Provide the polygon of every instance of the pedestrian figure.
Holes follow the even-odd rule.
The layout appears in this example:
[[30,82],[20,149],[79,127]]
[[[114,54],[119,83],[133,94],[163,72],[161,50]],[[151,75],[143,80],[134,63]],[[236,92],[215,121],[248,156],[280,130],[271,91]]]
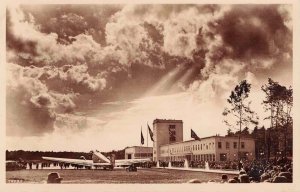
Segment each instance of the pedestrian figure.
[[242,161],[241,160],[238,165],[239,172],[243,167]]
[[222,181],[220,182],[224,183],[228,182],[228,176],[225,174],[223,174],[222,177]]
[[53,172],[48,174],[47,183],[61,183],[61,180],[64,178],[61,178],[59,174],[57,172]]

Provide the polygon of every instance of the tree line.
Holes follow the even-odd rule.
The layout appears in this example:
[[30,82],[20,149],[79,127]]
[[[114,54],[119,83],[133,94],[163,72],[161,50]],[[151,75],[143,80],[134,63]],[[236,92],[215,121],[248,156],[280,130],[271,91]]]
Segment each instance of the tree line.
[[[262,127],[258,128],[259,118],[255,112],[251,108],[251,102],[249,99],[249,94],[251,90],[251,84],[244,80],[239,83],[231,92],[230,96],[227,100],[228,106],[226,106],[223,112],[224,117],[224,122],[227,126],[227,136],[238,136],[240,142],[240,137],[252,137],[255,139],[256,149],[256,157],[266,158],[282,156],[283,157],[292,156],[293,130],[293,119],[291,114],[293,103],[293,91],[292,87],[286,87],[276,82],[269,78],[267,83],[261,87],[261,89],[265,95],[262,105],[264,109],[269,115],[263,118],[270,121],[270,125],[268,128]],[[251,132],[249,128],[252,124],[254,127]]]

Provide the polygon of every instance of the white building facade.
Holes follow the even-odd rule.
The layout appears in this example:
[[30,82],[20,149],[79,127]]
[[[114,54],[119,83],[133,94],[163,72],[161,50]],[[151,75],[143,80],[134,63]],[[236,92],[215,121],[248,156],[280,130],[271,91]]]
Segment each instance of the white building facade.
[[[181,161],[185,159],[192,161],[227,161],[238,160],[238,137],[211,136],[211,137],[202,138],[201,140],[193,140],[164,145],[160,146],[160,159],[158,160],[165,161]],[[250,138],[244,138],[244,137],[240,139],[240,158],[244,159],[253,160],[255,157],[255,143],[254,139]]]
[[126,147],[125,150],[125,159],[133,159],[148,158],[152,158],[152,154],[153,148],[151,147],[135,146],[131,146],[133,147]]

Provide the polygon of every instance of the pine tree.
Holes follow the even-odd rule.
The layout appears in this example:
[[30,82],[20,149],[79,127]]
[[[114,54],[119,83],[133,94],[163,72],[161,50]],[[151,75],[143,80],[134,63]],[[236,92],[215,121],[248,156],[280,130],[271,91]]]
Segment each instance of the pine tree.
[[[229,128],[236,128],[237,125],[238,127],[238,158],[240,161],[240,138],[242,130],[242,126],[245,125],[247,126],[249,123],[257,125],[259,123],[257,122],[258,118],[253,110],[252,112],[250,108],[251,101],[250,103],[247,99],[249,96],[251,85],[246,80],[242,80],[234,89],[231,93],[227,101],[229,104],[229,108],[225,107],[223,114],[227,119],[223,120]],[[227,116],[231,116],[233,119],[233,123],[235,124],[230,123],[229,118],[231,118]]]

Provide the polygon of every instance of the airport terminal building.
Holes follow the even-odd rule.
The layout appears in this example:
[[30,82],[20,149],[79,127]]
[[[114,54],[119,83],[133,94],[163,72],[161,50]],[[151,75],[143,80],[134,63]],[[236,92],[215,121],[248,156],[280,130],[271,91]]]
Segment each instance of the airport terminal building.
[[[125,148],[125,159],[151,158],[155,161],[182,161],[186,159],[189,161],[227,161],[238,160],[238,147],[239,141],[238,137],[219,136],[219,135],[201,138],[200,140],[193,140],[183,141],[183,120],[158,119],[153,120],[153,147],[134,146]],[[240,139],[240,158],[250,160],[255,159],[255,142],[254,138],[242,137]]]
[[[183,141],[183,120],[177,120],[155,119],[153,122],[153,132],[154,136],[153,149],[153,161],[181,161],[185,159],[192,161],[217,161],[238,160],[238,143],[239,145],[238,137],[217,136],[206,137],[199,140],[195,140]],[[240,158],[251,160],[255,158],[255,142],[253,138],[240,137]]]

